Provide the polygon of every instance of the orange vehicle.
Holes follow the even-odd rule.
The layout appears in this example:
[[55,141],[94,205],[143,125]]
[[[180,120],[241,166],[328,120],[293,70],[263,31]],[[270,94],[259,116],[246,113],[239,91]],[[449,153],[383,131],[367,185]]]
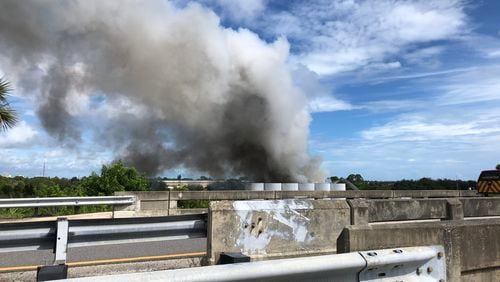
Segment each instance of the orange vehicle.
[[477,185],[477,189],[479,193],[486,193],[484,194],[493,193],[500,193],[500,170],[496,169],[498,170],[488,170],[482,171],[478,179]]

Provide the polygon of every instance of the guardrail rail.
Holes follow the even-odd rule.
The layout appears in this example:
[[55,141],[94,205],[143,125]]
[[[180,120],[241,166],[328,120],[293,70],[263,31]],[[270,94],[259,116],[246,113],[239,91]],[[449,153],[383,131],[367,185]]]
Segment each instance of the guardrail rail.
[[174,281],[287,281],[380,281],[446,281],[446,266],[443,246],[429,246],[427,247],[413,247],[378,250],[319,256],[314,256],[264,261],[231,264],[192,268],[140,273],[69,279],[65,281],[81,282],[88,281]]
[[33,250],[54,249],[56,255],[54,264],[65,264],[67,249],[72,247],[93,246],[111,244],[136,243],[165,240],[172,240],[192,238],[202,238],[207,236],[207,230],[206,215],[190,215],[159,217],[108,219],[67,220],[66,218],[59,218],[55,221],[0,224],[0,253]]
[[58,197],[36,198],[14,198],[0,199],[0,208],[32,208],[49,207],[72,206],[106,205],[133,205],[136,201],[135,196],[129,195],[127,196],[104,196],[82,197]]

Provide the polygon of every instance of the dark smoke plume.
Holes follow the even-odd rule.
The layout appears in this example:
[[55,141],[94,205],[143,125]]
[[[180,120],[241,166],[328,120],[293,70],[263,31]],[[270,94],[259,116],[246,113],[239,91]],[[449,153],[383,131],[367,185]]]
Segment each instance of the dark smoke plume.
[[181,166],[217,176],[245,175],[257,181],[305,181],[320,180],[319,162],[307,154],[308,127],[310,122],[305,96],[294,86],[286,65],[289,47],[286,39],[279,39],[272,43],[263,42],[257,35],[246,29],[233,30],[222,27],[217,16],[211,11],[197,4],[191,4],[181,10],[164,1],[35,1],[1,0],[0,5],[0,69],[17,77],[19,87],[37,99],[37,113],[46,131],[67,146],[77,146],[82,139],[82,132],[90,128],[96,141],[111,148],[118,158],[123,158],[143,171],[153,175],[167,169]]

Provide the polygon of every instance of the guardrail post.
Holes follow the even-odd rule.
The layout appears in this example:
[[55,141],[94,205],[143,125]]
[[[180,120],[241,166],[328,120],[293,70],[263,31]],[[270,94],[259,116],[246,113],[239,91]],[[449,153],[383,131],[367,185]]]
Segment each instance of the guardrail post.
[[37,281],[47,281],[63,279],[67,279],[67,270],[68,268],[66,264],[68,239],[69,222],[68,222],[67,218],[62,217],[57,219],[56,241],[55,244],[55,257],[53,265],[47,266],[42,266],[37,268]]
[[54,265],[65,264],[67,255],[68,234],[69,224],[67,218],[58,218],[57,221],[57,228],[55,252],[55,256]]

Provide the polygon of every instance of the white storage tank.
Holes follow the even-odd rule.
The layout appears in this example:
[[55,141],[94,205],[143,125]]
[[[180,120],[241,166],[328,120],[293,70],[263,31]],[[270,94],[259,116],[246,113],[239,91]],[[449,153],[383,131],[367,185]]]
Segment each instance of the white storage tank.
[[282,191],[298,191],[299,189],[299,184],[297,183],[282,183]]
[[[331,187],[330,188],[331,184],[329,183],[315,183],[315,191],[330,191]],[[322,198],[326,200],[331,199],[329,198]]]
[[282,184],[280,183],[265,183],[264,186],[264,190],[267,191],[281,191]]
[[315,186],[314,183],[299,183],[298,186],[299,191],[313,191],[315,190]]
[[248,190],[253,191],[264,191],[264,183],[250,183]]
[[[334,191],[346,191],[346,184],[344,183],[332,183],[331,186],[331,190]],[[335,198],[333,199],[342,200],[346,200],[346,198]]]
[[330,191],[330,183],[315,183],[315,191]]
[[346,184],[342,183],[332,183],[332,187],[331,185],[332,191],[346,191]]

